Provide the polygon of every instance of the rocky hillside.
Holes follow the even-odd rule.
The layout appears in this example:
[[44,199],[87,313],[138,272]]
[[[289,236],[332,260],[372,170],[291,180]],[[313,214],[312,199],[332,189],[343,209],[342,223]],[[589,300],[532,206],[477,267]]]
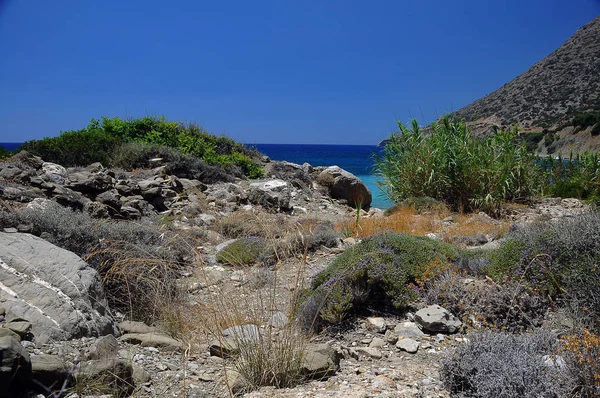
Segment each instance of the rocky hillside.
[[[600,16],[581,28],[554,52],[533,66],[524,73],[495,91],[459,110],[454,114],[469,121],[476,133],[487,133],[492,125],[509,126],[518,123],[524,133],[535,134],[525,138],[539,153],[576,152],[600,149],[600,140],[598,136],[598,122],[594,116],[600,113]],[[588,122],[581,122],[581,115],[589,115]],[[574,121],[579,114],[579,119]]]

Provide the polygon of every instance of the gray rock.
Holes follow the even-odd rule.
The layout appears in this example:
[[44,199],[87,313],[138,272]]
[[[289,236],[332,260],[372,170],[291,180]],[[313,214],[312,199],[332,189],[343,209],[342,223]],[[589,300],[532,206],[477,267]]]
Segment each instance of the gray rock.
[[386,342],[382,338],[376,337],[372,339],[373,340],[369,343],[369,347],[372,348],[381,348],[385,346]]
[[421,338],[427,336],[419,327],[415,322],[406,321],[399,324],[395,327],[394,331],[397,337],[416,338]]
[[375,348],[371,347],[356,347],[355,350],[358,354],[370,357],[374,359],[381,359],[382,355],[381,351]]
[[387,325],[384,319],[380,317],[368,317],[366,321],[366,325],[368,330],[374,333],[385,333],[387,326]]
[[90,347],[88,353],[88,359],[107,359],[114,358],[117,356],[119,348],[118,342],[113,335],[106,335],[108,336],[103,336],[96,340]]
[[242,375],[236,371],[230,369],[226,369],[225,372],[224,383],[229,389],[232,394],[237,395],[249,388],[249,386]]
[[38,383],[51,390],[60,389],[64,382],[72,378],[71,371],[70,373],[71,367],[64,359],[54,355],[35,355],[31,356],[32,374],[32,378]]
[[18,335],[22,338],[26,336],[27,334],[31,332],[32,326],[33,325],[29,322],[24,320],[14,320],[16,321],[11,321],[6,323],[4,326],[5,328],[10,330]]
[[0,337],[0,387],[0,398],[6,398],[18,396],[17,392],[22,390],[31,377],[31,364],[30,357],[26,349],[22,347],[18,340],[8,336]]
[[438,305],[431,305],[433,306],[428,306],[418,311],[415,315],[415,321],[426,331],[433,334],[442,333],[454,333],[461,327],[462,323],[446,309]]
[[160,334],[152,333],[143,334],[129,333],[131,334],[126,334],[120,337],[119,340],[133,344],[139,344],[143,347],[152,347],[159,348],[165,351],[181,351],[183,347],[182,343],[172,338]]
[[282,180],[277,179],[264,182],[259,182],[251,183],[248,198],[251,203],[260,205],[268,209],[286,211],[290,210],[291,189],[288,183]]
[[309,345],[305,348],[302,363],[301,371],[304,376],[310,379],[321,379],[333,376],[339,369],[341,356],[328,344],[319,344],[317,345]]
[[44,343],[55,340],[66,340],[77,337],[113,334],[116,330],[113,322],[108,316],[106,310],[107,304],[98,273],[75,254],[57,247],[42,239],[29,234],[13,233],[0,233],[0,299],[4,301],[2,305],[9,312],[18,317],[26,319],[33,325],[32,331],[38,343]]
[[390,344],[394,344],[398,341],[399,337],[396,333],[396,332],[391,330],[387,330],[384,337],[385,341],[389,343]]
[[134,382],[136,386],[141,385],[150,381],[151,380],[151,376],[145,369],[140,366],[136,364],[132,364],[132,375]]
[[240,344],[251,344],[259,342],[261,337],[261,332],[260,328],[256,325],[252,324],[248,324],[244,325],[239,325],[227,328],[222,333],[223,337],[227,337],[231,338],[235,340]]
[[418,351],[420,343],[409,338],[404,338],[399,340],[398,340],[396,344],[396,347],[401,350],[410,353],[415,353]]
[[363,208],[368,208],[372,201],[372,195],[370,191],[362,181],[351,173],[337,166],[331,166],[322,171],[317,177],[317,181],[322,185],[328,188],[329,194],[332,198],[344,200],[351,206],[355,208],[359,205]]
[[268,325],[272,326],[276,328],[282,328],[288,324],[289,320],[286,314],[280,311],[278,311],[272,315],[268,323]]
[[105,359],[103,360],[94,360],[83,362],[80,367],[80,369],[76,376],[77,381],[77,385],[84,389],[83,391],[89,390],[93,391],[97,394],[112,394],[115,396],[128,396],[132,394],[135,389],[132,366],[129,362],[119,359]]
[[83,194],[96,195],[108,190],[114,185],[114,180],[109,175],[102,173],[94,173],[87,171],[82,171],[80,172],[76,172],[68,175],[65,186],[75,191],[83,193]]
[[64,184],[66,180],[67,171],[63,166],[53,163],[47,162],[42,163],[42,169],[43,173],[42,177],[47,180],[58,184]]
[[0,337],[10,337],[14,338],[18,341],[20,341],[21,337],[16,333],[9,329],[4,327],[0,327]]
[[122,333],[135,333],[137,334],[152,333],[156,332],[156,329],[145,324],[145,323],[137,321],[124,321],[117,324],[117,326]]

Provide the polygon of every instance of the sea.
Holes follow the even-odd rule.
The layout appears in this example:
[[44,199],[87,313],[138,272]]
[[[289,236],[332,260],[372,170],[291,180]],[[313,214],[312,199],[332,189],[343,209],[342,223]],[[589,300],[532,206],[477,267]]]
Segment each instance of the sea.
[[[380,154],[383,149],[375,145],[330,145],[308,144],[252,144],[248,146],[253,147],[273,160],[286,161],[297,164],[310,163],[313,167],[320,166],[331,166],[336,165],[360,178],[371,191],[373,195],[372,207],[386,209],[390,207],[391,203],[377,184],[378,178],[374,175],[375,155]],[[0,143],[5,150],[14,150],[23,143]]]

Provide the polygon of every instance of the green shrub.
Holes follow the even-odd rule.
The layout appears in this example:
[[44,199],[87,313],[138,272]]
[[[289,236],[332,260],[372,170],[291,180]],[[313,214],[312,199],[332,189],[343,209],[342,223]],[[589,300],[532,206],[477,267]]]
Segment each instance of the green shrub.
[[571,397],[577,384],[570,376],[570,371],[560,364],[565,361],[556,357],[557,351],[556,336],[541,329],[532,334],[517,335],[494,332],[479,332],[468,335],[468,343],[461,345],[443,359],[440,368],[441,380],[453,397],[503,398]]
[[398,310],[405,309],[409,303],[417,297],[419,288],[426,280],[447,269],[449,262],[457,259],[458,253],[452,246],[426,238],[412,236],[405,234],[384,234],[365,239],[338,256],[320,273],[312,281],[312,290],[305,299],[299,315],[302,324],[311,324],[315,318],[333,324],[340,323],[352,311],[364,305],[381,305],[393,307]]
[[582,113],[576,114],[572,121],[572,125],[575,127],[588,128],[586,127],[594,126],[600,123],[600,113],[594,113],[588,112],[590,113]]
[[554,196],[561,197],[597,200],[600,199],[600,155],[584,153],[569,158],[557,160],[549,157],[543,160],[542,163],[546,171],[546,180],[549,185],[549,194]]
[[[600,213],[595,212],[551,223],[540,223],[522,226],[507,235],[507,239],[498,250],[490,254],[491,264],[486,268],[486,272],[496,280],[508,279],[522,283],[542,293],[552,296],[559,296],[565,292],[565,278],[569,278],[575,281],[579,279],[587,279],[594,273],[595,265],[600,263]],[[584,293],[585,289],[581,290],[577,283],[570,283],[571,294],[578,292],[586,296],[592,292]],[[593,284],[593,278],[588,281]]]
[[217,253],[217,261],[234,266],[250,266],[262,261],[267,261],[271,256],[271,252],[266,244],[265,239],[258,237],[246,237],[244,238],[238,239],[227,246],[224,249]]
[[478,139],[472,136],[464,121],[459,121],[449,116],[445,116],[431,125],[431,132],[423,132],[415,119],[410,129],[399,122],[399,132],[392,135],[383,155],[377,161],[377,172],[383,179],[382,185],[389,198],[396,202],[412,197],[420,197],[427,196],[447,203],[453,210],[466,211],[479,208],[488,211],[496,211],[503,202],[512,200],[528,198],[538,191],[539,177],[533,155],[528,152],[525,146],[517,143],[517,130],[508,131],[496,130],[490,137]]
[[167,146],[200,159],[209,164],[229,167],[233,166],[241,168],[243,174],[251,178],[260,177],[263,172],[259,165],[253,160],[259,153],[227,137],[218,137],[210,134],[195,124],[186,124],[168,121],[163,117],[147,117],[125,121],[117,117],[113,118],[103,117],[101,121],[93,119],[86,129],[63,132],[59,136],[26,142],[22,148],[36,154],[45,160],[68,166],[84,166],[94,162],[109,164],[112,152],[120,144],[134,141],[159,146]]

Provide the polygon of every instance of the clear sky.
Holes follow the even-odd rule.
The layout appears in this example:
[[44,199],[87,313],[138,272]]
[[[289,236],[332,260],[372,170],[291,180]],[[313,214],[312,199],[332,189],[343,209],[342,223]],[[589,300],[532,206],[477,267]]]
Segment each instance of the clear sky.
[[195,121],[214,134],[224,134],[246,143],[375,144],[393,131],[396,120],[408,121],[412,116],[427,122],[444,113],[460,108],[505,84],[558,47],[581,26],[600,14],[600,0],[515,0],[493,1],[471,0],[400,0],[386,1],[320,0],[232,1],[77,0],[0,0],[0,142],[20,142],[86,126],[90,119],[105,116],[137,117],[161,114],[172,120]]

